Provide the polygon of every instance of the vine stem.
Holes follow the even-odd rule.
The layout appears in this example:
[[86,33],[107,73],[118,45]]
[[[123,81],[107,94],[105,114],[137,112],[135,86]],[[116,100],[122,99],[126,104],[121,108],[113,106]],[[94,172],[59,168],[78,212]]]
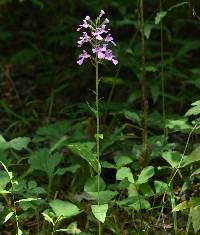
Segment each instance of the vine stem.
[[141,58],[142,72],[142,81],[141,79],[142,85],[142,93],[143,109],[144,113],[143,122],[143,131],[142,135],[143,149],[143,159],[141,159],[145,166],[147,163],[148,159],[148,122],[147,124],[148,116],[148,102],[147,89],[146,72],[145,63],[146,59],[145,54],[145,45],[144,26],[144,11],[143,0],[140,0],[140,14],[141,32],[141,40],[142,54]]
[[[95,92],[96,96],[96,129],[96,152],[97,156],[98,170],[97,190],[98,190],[98,205],[100,205],[99,195],[100,187],[100,154],[100,143],[99,139],[100,131],[100,127],[99,110],[99,64],[97,58],[97,56],[95,60],[96,76],[96,88]],[[101,235],[101,223],[102,222],[98,221],[98,234]]]

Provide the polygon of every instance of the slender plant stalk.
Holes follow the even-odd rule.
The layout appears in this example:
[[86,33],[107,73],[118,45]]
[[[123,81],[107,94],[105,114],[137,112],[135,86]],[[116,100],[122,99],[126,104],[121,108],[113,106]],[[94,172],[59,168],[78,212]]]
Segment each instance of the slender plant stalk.
[[[173,218],[174,230],[174,234],[177,235],[178,235],[178,227],[177,216],[177,212],[175,211],[173,211]],[[173,185],[171,185],[171,191],[170,189],[171,193],[171,201],[172,211],[175,207],[176,205],[173,189]]]
[[144,11],[143,0],[140,0],[140,15],[141,33],[141,39],[142,55],[141,59],[142,69],[142,80],[141,78],[142,86],[142,92],[143,110],[144,114],[143,123],[143,131],[142,135],[143,149],[143,153],[142,158],[144,159],[141,159],[144,164],[142,165],[146,165],[148,160],[148,120],[147,122],[148,116],[148,105],[147,86],[146,76],[145,59],[146,61],[145,52],[145,45],[144,26]]
[[[100,142],[99,138],[100,132],[100,128],[99,111],[99,66],[97,58],[95,59],[96,75],[96,87],[95,91],[96,97],[96,130],[96,150],[98,166],[98,179],[97,183],[98,193],[98,205],[100,205],[99,195],[100,187],[100,154]],[[98,221],[98,234],[101,235],[101,223],[102,222]]]
[[[163,21],[161,17],[160,24],[160,51],[161,67],[161,86],[162,102],[162,113],[163,117],[164,131],[164,143],[168,142],[167,141],[167,135],[166,122],[166,118],[165,101],[165,86],[164,69],[164,48],[163,31]],[[162,12],[162,0],[160,0],[160,12]]]
[[49,178],[48,186],[47,195],[48,201],[49,201],[51,197],[51,193],[52,183],[53,178],[51,175]]

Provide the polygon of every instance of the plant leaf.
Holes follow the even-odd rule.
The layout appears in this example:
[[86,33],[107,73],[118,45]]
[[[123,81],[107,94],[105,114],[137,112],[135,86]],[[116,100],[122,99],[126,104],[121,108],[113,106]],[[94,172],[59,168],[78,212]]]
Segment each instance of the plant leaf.
[[159,11],[161,12],[157,12],[157,14],[155,18],[155,24],[159,24],[162,19],[167,15],[167,11]]
[[5,223],[13,216],[14,212],[13,211],[9,213],[8,213],[5,218],[3,223]]
[[[100,191],[104,191],[106,187],[106,185],[103,179],[102,178],[97,175],[95,177],[91,178],[89,178],[86,182],[84,186],[84,191],[87,192],[97,192],[98,190],[98,179],[99,181],[99,189]],[[99,179],[97,178],[99,177]]]
[[108,210],[108,204],[105,204],[101,205],[92,205],[91,208],[94,215],[96,219],[103,223],[105,222],[107,210]]
[[171,151],[166,151],[168,152],[163,152],[162,157],[163,158],[170,164],[173,169],[180,167],[180,165],[182,158],[181,154],[177,153],[179,152]]
[[53,219],[47,214],[43,212],[44,213],[41,213],[44,217],[45,220],[52,224],[54,224]]
[[30,165],[33,170],[40,170],[44,172],[50,177],[52,176],[55,170],[55,167],[60,163],[62,159],[62,155],[58,153],[53,154],[49,154],[49,150],[44,148],[45,149],[41,149],[33,153],[30,157],[28,161]]
[[200,205],[197,206],[191,209],[189,216],[190,215],[192,219],[193,229],[194,227],[194,232],[197,233],[200,229]]
[[117,172],[116,177],[117,180],[123,180],[127,178],[129,182],[134,183],[135,183],[135,180],[134,179],[131,171],[130,168],[126,167],[124,167],[120,168]]
[[190,154],[184,158],[184,166],[186,166],[197,161],[200,161],[200,146],[199,146],[194,150],[193,150],[191,154]]
[[149,181],[147,180],[152,177],[154,174],[154,168],[153,166],[149,166],[145,168],[141,171],[141,172],[136,183],[139,184],[143,184]]
[[88,162],[97,173],[98,173],[99,169],[98,162],[96,157],[89,148],[82,143],[71,143],[73,144],[69,144],[68,147],[73,153],[79,156]]
[[53,200],[49,203],[52,209],[55,213],[57,217],[60,217],[69,218],[76,215],[80,213],[80,211],[78,207],[70,202],[66,201],[58,200],[60,199],[57,199]]
[[12,140],[8,142],[10,148],[12,148],[19,151],[20,150],[21,150],[27,147],[28,143],[30,142],[30,138],[26,137],[18,137],[14,139],[12,139]]

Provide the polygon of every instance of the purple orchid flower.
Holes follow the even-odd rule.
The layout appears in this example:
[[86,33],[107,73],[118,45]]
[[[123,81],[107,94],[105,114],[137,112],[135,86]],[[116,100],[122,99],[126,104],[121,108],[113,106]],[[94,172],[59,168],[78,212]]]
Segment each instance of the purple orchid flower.
[[79,61],[78,59],[77,64],[82,65],[85,59],[90,58],[88,57],[92,57],[84,50],[83,49],[83,53],[79,55]]
[[91,44],[92,48],[92,53],[95,54],[95,57],[90,55],[89,53],[84,50],[83,51],[81,55],[80,53],[79,60],[76,62],[80,65],[83,65],[84,60],[90,57],[93,62],[96,58],[99,62],[103,62],[104,60],[111,61],[114,65],[118,64],[116,57],[112,54],[112,50],[108,48],[111,44],[116,47],[116,44],[111,34],[107,32],[111,31],[107,27],[107,23],[108,25],[109,21],[106,17],[104,20],[101,19],[104,14],[105,16],[105,11],[101,10],[99,15],[95,21],[91,21],[90,17],[86,16],[82,24],[80,24],[78,29],[76,30],[79,31],[83,29],[87,29],[89,31],[88,33],[84,31],[82,36],[79,39],[77,43],[78,43],[78,47],[80,47],[85,43],[87,43]]

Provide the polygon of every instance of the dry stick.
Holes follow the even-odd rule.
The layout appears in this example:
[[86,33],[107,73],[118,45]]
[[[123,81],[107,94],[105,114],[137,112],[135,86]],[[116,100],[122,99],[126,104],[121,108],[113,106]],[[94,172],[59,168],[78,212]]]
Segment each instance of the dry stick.
[[148,105],[147,86],[146,76],[145,59],[145,44],[144,25],[144,11],[143,0],[140,0],[140,14],[141,32],[141,37],[142,55],[141,59],[142,69],[142,80],[141,78],[142,86],[142,92],[143,110],[144,111],[143,126],[142,138],[143,146],[143,152],[142,156],[144,158],[140,160],[145,163],[144,166],[147,162],[148,146],[148,137],[147,133],[148,125],[147,121],[148,117]]

